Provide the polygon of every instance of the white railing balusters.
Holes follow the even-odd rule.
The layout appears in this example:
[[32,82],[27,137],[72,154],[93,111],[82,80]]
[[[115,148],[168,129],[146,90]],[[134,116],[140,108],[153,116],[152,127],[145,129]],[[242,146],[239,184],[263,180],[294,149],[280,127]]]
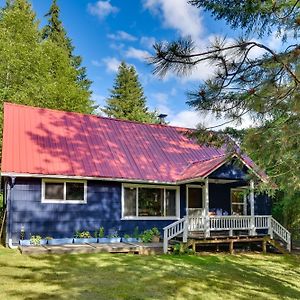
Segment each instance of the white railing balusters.
[[185,243],[187,239],[188,227],[187,217],[185,217],[163,228],[164,231],[163,248],[164,253],[167,253],[168,247],[168,241],[173,238],[177,236],[182,233],[183,233],[183,240]]

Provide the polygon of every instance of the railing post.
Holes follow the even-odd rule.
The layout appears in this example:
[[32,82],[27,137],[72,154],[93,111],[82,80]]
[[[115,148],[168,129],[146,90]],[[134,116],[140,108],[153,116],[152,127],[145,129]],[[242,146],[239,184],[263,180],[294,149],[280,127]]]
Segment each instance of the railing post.
[[188,238],[188,224],[189,226],[188,222],[188,218],[186,215],[184,218],[184,222],[183,237],[183,242],[186,243]]
[[288,236],[287,240],[288,240],[287,245],[287,249],[290,253],[291,251],[291,236],[289,233]]
[[208,176],[205,180],[204,197],[205,202],[204,205],[204,214],[205,212],[204,221],[204,236],[205,238],[210,237],[210,227],[209,210],[209,185]]
[[168,234],[167,236],[168,229],[164,229],[164,233],[163,246],[163,252],[166,254],[168,250]]
[[272,220],[272,216],[269,216],[268,221],[268,234],[269,234],[271,239],[272,239],[274,238],[273,233]]
[[250,233],[251,235],[255,235],[256,234],[255,225],[255,217],[254,200],[254,181],[252,180],[250,180],[250,210],[251,214]]

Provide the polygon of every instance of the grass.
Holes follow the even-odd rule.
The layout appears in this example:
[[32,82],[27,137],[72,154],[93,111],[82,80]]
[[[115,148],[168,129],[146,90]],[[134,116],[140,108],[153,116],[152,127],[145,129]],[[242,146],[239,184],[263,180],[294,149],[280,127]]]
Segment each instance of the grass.
[[225,254],[214,254],[199,256],[147,256],[100,254],[79,254],[61,255],[29,256],[21,255],[15,250],[0,248],[0,289],[1,299],[130,299],[246,299],[254,298],[259,299],[300,299],[300,257],[294,256],[250,254],[233,255]]

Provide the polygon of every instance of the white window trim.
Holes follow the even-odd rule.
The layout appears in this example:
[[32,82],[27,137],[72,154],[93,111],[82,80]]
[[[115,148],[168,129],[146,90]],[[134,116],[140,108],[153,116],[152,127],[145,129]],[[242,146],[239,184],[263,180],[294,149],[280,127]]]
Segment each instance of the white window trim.
[[[180,187],[178,186],[155,185],[133,184],[128,184],[122,183],[121,200],[121,205],[122,209],[121,214],[121,220],[179,220],[180,218]],[[138,216],[138,189],[137,189],[136,198],[136,216],[124,216],[125,205],[124,192],[124,188],[159,188],[164,189],[171,189],[176,191],[176,216]],[[164,204],[165,206],[165,202],[164,200]]]
[[[42,181],[42,196],[41,203],[48,203],[67,204],[86,204],[87,202],[87,181],[85,180],[73,180],[57,179],[53,179],[43,178]],[[51,182],[64,183],[64,200],[52,199],[45,199],[45,183]],[[73,182],[80,183],[84,183],[84,200],[65,200],[66,198],[66,183],[68,182]]]
[[[247,195],[245,194],[246,190],[247,189],[243,187],[239,187],[237,188],[231,188],[230,191],[230,195],[231,211],[231,215],[233,215],[233,211],[232,207],[233,203],[235,205],[243,205],[243,215],[247,215]],[[243,202],[232,202],[232,196],[233,192],[242,192],[244,193],[243,198]]]

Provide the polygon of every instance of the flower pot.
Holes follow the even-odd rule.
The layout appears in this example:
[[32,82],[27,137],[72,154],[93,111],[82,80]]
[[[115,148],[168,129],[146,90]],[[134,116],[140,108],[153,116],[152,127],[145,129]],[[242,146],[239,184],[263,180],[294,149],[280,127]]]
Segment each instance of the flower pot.
[[121,238],[117,237],[119,238],[99,238],[98,241],[100,243],[119,243],[121,240]]
[[152,239],[152,243],[159,243],[160,239],[160,237],[158,236],[153,236]]
[[122,237],[121,241],[127,243],[132,243],[141,242],[141,239],[133,238],[126,238]]
[[30,246],[31,245],[30,240],[20,240],[20,242],[19,242],[21,246]]
[[40,245],[46,245],[48,241],[49,240],[43,239],[40,241]]
[[74,244],[78,244],[93,243],[97,243],[97,238],[74,238]]
[[48,240],[48,245],[57,245],[68,244],[72,244],[73,242],[73,238],[61,238],[59,239],[54,239]]

